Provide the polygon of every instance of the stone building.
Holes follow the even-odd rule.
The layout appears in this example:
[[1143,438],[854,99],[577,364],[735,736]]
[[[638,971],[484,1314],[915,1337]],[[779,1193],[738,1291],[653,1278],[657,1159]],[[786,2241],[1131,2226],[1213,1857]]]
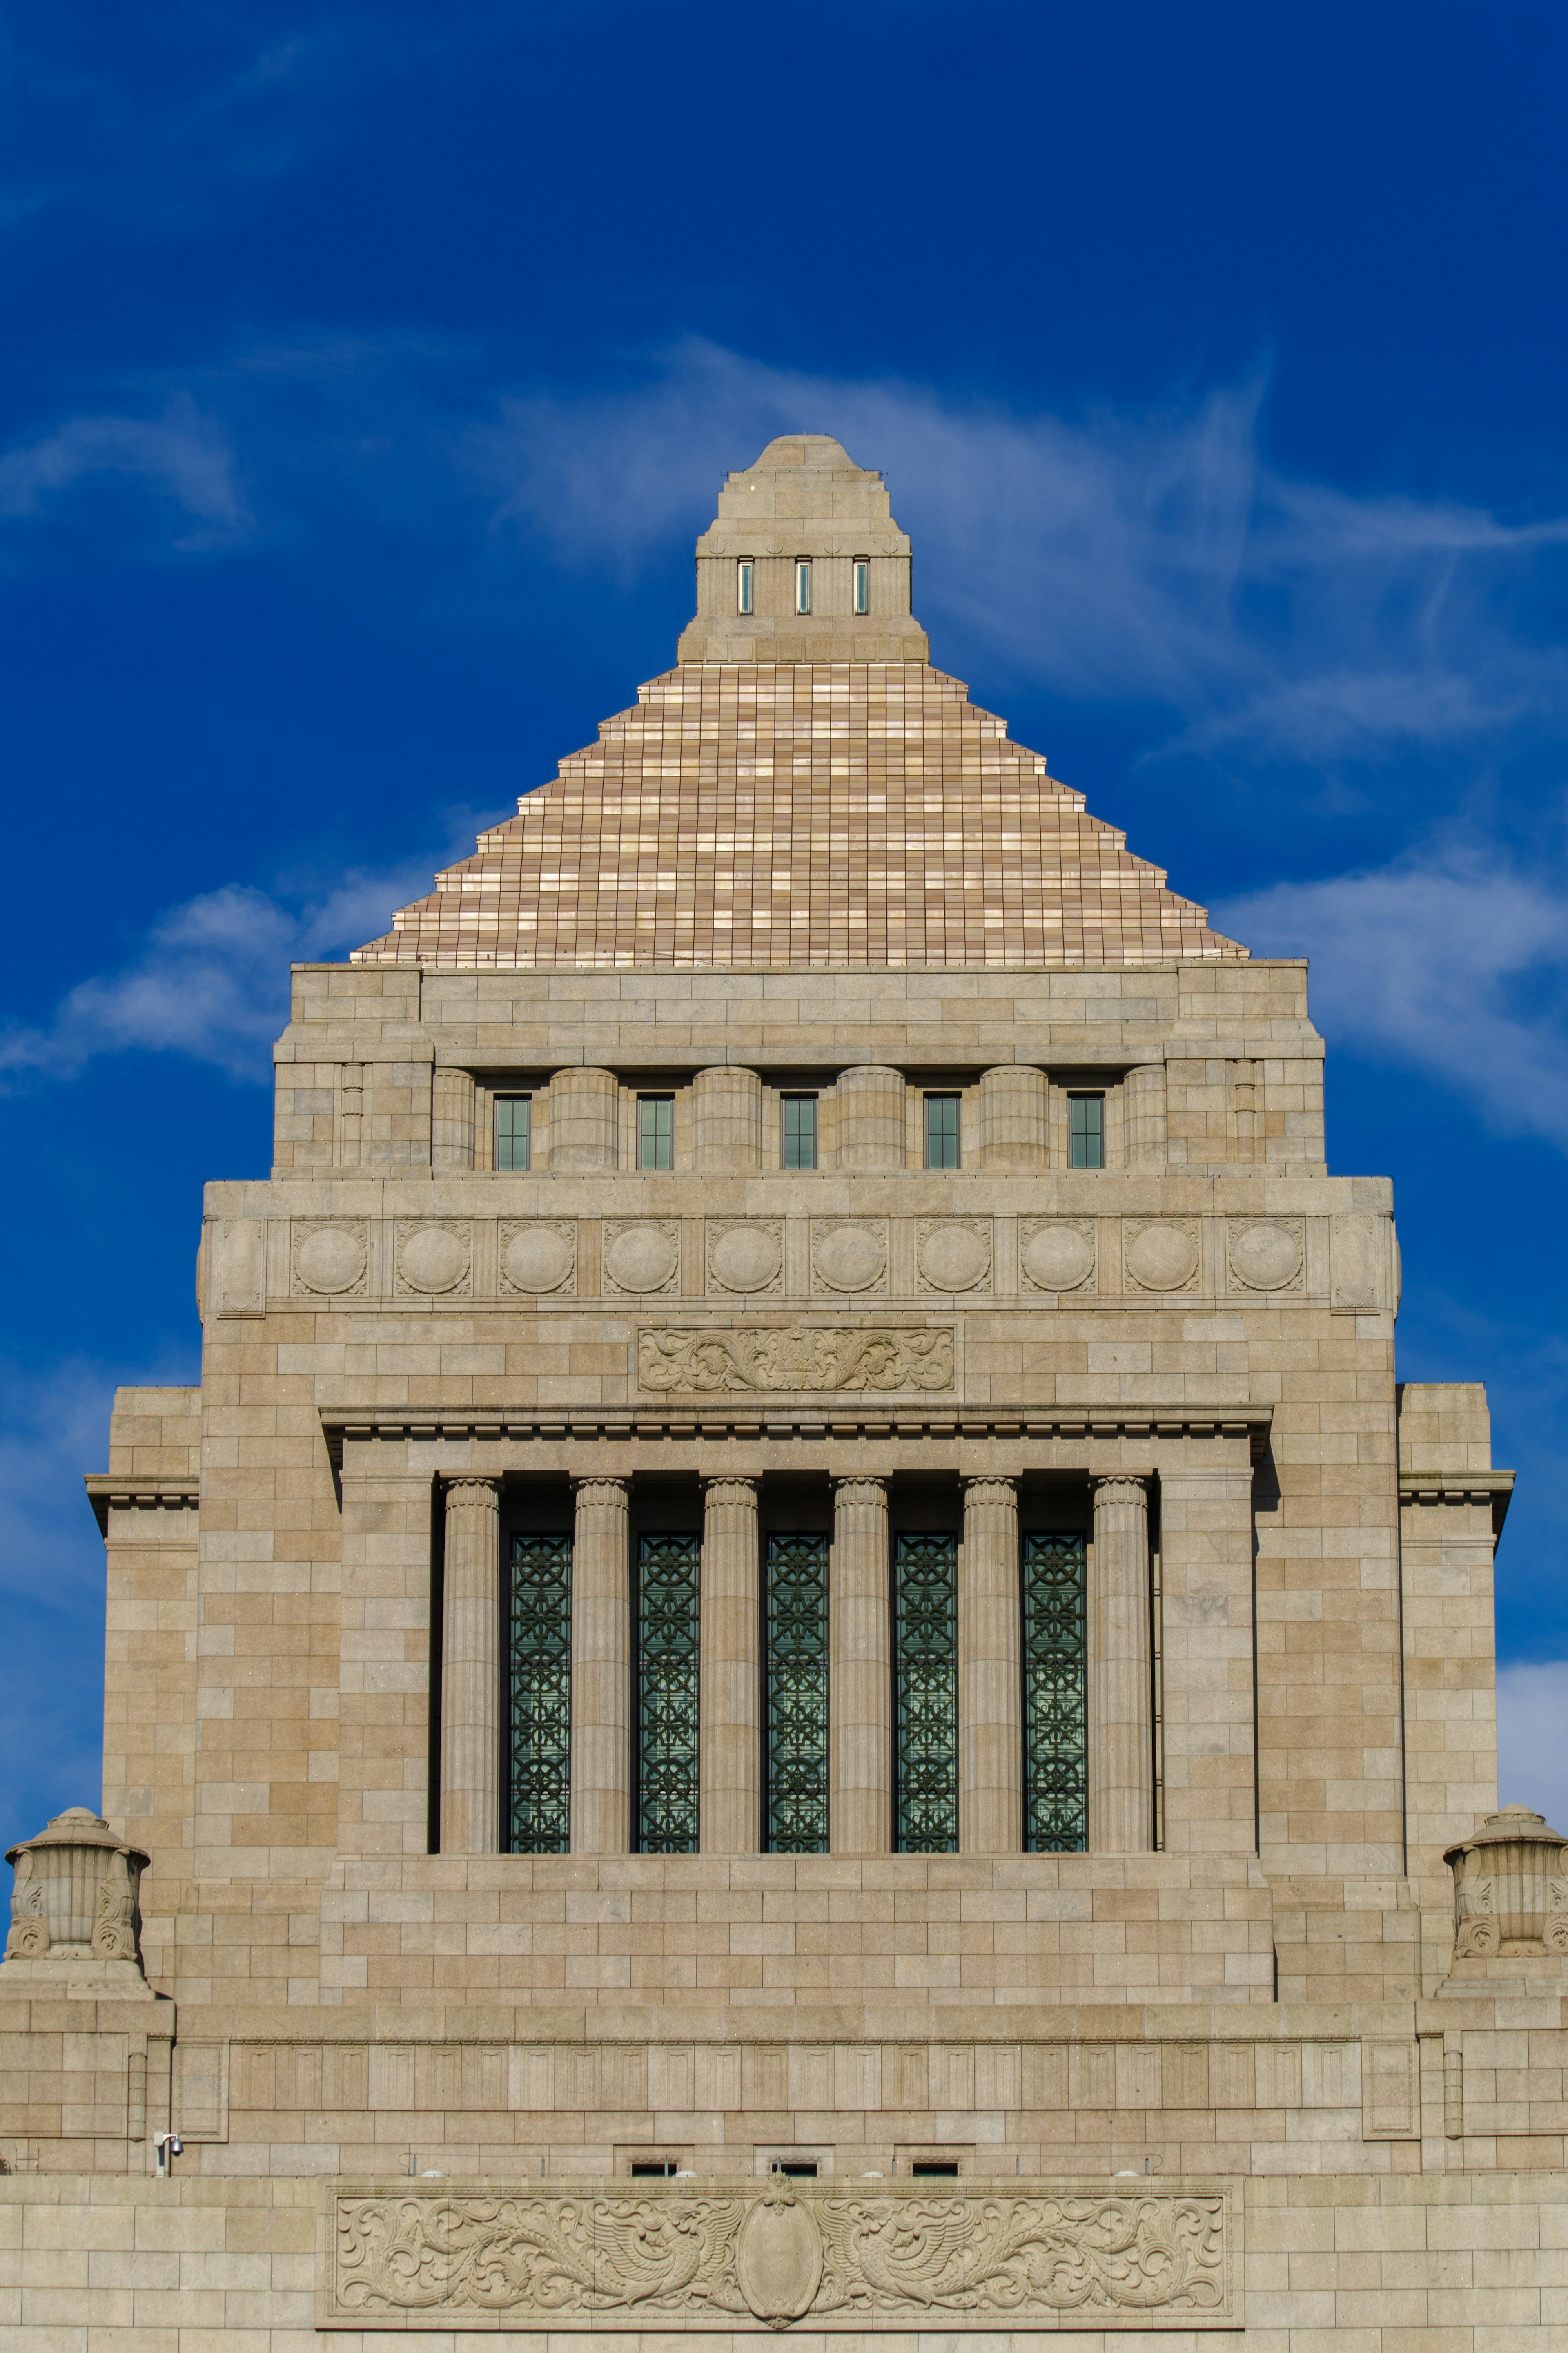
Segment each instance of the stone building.
[[1253,2353],[1478,2353],[1568,2331],[1568,1879],[1540,1817],[1497,1807],[1491,1562],[1512,1479],[1493,1467],[1482,1388],[1395,1386],[1399,1260],[1386,1179],[1329,1173],[1305,965],[1250,957],[930,660],[885,488],[831,439],[793,436],[725,482],[677,662],[346,965],[296,967],[269,1176],[209,1186],[196,1277],[205,1328],[200,1388],[121,1390],[92,1497],[109,1552],[103,1804],[19,1845],[0,2029],[0,2316],[21,2353],[205,2353],[219,2329],[282,2353],[331,2331],[368,2353],[395,2332],[670,2341],[671,2332],[885,2338],[1243,2335]]

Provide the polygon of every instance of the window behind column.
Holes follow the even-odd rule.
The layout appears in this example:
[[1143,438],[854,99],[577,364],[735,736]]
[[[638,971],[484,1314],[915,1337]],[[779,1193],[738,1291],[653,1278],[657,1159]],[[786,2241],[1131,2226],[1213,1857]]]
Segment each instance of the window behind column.
[[507,1604],[509,1702],[507,1715],[507,1846],[515,1853],[565,1853],[570,1843],[571,1659],[572,1541],[570,1535],[514,1533],[510,1540]]
[[1069,1095],[1069,1164],[1076,1168],[1100,1168],[1104,1166],[1104,1096],[1098,1092]]
[[668,1095],[643,1095],[638,1098],[638,1166],[646,1170],[669,1170],[673,1165],[673,1125],[674,1098]]
[[895,1537],[894,1578],[895,1721],[896,1747],[895,1847],[902,1852],[950,1852],[958,1846],[957,1625],[958,1539],[954,1534],[914,1533]]
[[928,1093],[925,1098],[926,1139],[925,1166],[933,1169],[957,1169],[961,1164],[961,1098],[955,1093]]
[[826,1853],[828,1846],[828,1537],[824,1534],[780,1534],[768,1536],[765,1549],[764,1671],[766,1701],[765,1797],[766,1849],[775,1852]]
[[816,1095],[795,1094],[783,1096],[781,1103],[781,1166],[786,1169],[815,1169],[817,1166],[817,1099]]
[[528,1171],[531,1166],[531,1099],[527,1095],[498,1096],[495,1103],[495,1166],[498,1170]]
[[699,1703],[700,1537],[696,1534],[642,1532],[637,1545],[635,1699],[636,1703],[635,1833],[638,1852],[684,1854],[699,1851]]
[[1025,1739],[1025,1845],[1028,1852],[1081,1852],[1088,1846],[1087,1679],[1085,1539],[1081,1531],[1025,1533],[1022,1562]]

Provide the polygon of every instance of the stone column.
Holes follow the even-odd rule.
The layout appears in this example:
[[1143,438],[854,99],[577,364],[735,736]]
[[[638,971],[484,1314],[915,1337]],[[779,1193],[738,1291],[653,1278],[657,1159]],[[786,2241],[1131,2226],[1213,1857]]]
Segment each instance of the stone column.
[[1043,1168],[1047,1163],[1049,1090],[1045,1073],[1030,1065],[1002,1065],[984,1071],[979,1082],[980,1163],[987,1170],[1025,1171]]
[[1165,1166],[1168,1159],[1166,1071],[1163,1062],[1134,1067],[1127,1072],[1123,1086],[1123,1101],[1126,1163],[1129,1167]]
[[619,1083],[614,1072],[598,1068],[582,1067],[558,1071],[548,1090],[549,1150],[552,1171],[588,1172],[616,1167],[618,1156]]
[[584,1478],[574,1482],[574,1525],[573,1563],[571,1844],[573,1853],[626,1853],[630,1840],[631,1753],[629,1499],[626,1481],[614,1478]]
[[1117,1475],[1094,1480],[1093,1561],[1089,1590],[1089,1848],[1092,1852],[1133,1853],[1152,1851],[1153,1824],[1150,1562],[1147,1493],[1142,1480]]
[[500,1844],[500,1480],[460,1476],[446,1484],[441,1672],[441,1755],[440,1840],[443,1854],[495,1854]]
[[1020,1570],[1016,1482],[1010,1478],[973,1477],[964,1481],[963,1548],[959,1591],[960,1846],[964,1854],[1016,1853],[1022,1850],[1022,1705]]
[[755,1071],[737,1066],[721,1066],[699,1071],[692,1083],[695,1167],[700,1172],[731,1173],[756,1171],[763,1166],[763,1096],[761,1077]]
[[886,1481],[852,1476],[835,1482],[829,1612],[830,1852],[838,1854],[883,1854],[891,1851],[893,1749],[889,1519]]
[[705,1481],[700,1577],[700,1844],[702,1853],[751,1854],[761,1851],[761,1634],[758,1490],[754,1479],[722,1477]]
[[889,1067],[856,1065],[841,1072],[836,1091],[836,1165],[843,1170],[899,1170],[908,1166],[908,1088],[902,1073]]

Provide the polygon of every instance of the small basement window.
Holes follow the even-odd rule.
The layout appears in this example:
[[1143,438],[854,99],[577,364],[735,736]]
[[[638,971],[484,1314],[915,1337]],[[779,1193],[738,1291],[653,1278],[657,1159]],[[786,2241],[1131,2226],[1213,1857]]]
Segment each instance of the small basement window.
[[1070,1164],[1071,1167],[1099,1169],[1104,1167],[1104,1096],[1097,1093],[1069,1096]]
[[739,561],[737,568],[737,612],[742,616],[751,616],[753,611],[753,564],[751,558],[743,558]]
[[795,565],[795,610],[798,615],[809,615],[812,609],[811,592],[811,562],[801,558]]
[[671,2179],[676,2177],[679,2168],[675,2159],[655,2159],[651,2160],[633,2160],[628,2170],[633,2178],[654,2178]]
[[856,557],[853,566],[853,611],[856,617],[863,617],[869,614],[870,565],[867,559]]
[[819,2168],[816,2160],[794,2159],[776,2160],[772,2170],[792,2179],[817,2179]]
[[911,2176],[916,2179],[951,2179],[958,2177],[960,2170],[958,2163],[954,2161],[914,2161],[910,2168]]
[[500,1097],[496,1098],[495,1166],[498,1170],[527,1171],[531,1166],[531,1098],[525,1095]]
[[673,1117],[674,1097],[669,1095],[638,1097],[638,1166],[645,1170],[669,1170],[673,1164]]

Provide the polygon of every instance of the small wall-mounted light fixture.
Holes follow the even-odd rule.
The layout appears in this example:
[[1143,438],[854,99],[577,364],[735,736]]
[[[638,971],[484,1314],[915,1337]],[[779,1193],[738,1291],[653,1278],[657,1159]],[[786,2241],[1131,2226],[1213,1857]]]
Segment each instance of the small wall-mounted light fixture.
[[167,2180],[172,2177],[172,2159],[184,2154],[183,2140],[175,2131],[161,2132],[155,2136],[156,2179]]

